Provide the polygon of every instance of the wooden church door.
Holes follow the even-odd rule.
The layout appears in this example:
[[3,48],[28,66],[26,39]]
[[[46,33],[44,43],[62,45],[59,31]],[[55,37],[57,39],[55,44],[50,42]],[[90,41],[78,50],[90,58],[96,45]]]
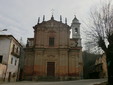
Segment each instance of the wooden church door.
[[47,76],[55,76],[55,62],[47,62]]

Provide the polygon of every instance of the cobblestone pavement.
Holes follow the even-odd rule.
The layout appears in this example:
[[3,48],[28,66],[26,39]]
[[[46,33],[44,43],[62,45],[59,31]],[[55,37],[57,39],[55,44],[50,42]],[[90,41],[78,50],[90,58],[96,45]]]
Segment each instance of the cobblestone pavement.
[[86,80],[82,80],[70,81],[66,81],[52,82],[40,82],[36,81],[38,82],[29,81],[25,81],[12,83],[4,83],[0,84],[1,85],[90,85],[97,84],[103,82],[107,81],[105,80],[107,79],[90,79]]

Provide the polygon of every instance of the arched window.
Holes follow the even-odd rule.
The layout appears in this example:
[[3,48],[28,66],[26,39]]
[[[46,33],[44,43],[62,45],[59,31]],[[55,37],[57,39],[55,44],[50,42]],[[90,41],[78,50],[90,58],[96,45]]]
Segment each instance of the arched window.
[[78,29],[76,28],[75,27],[75,32],[78,33]]

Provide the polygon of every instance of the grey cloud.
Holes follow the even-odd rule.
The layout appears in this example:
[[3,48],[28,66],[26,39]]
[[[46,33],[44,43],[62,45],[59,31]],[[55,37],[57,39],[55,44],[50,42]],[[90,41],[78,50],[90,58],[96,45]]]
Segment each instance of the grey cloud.
[[49,20],[51,16],[51,9],[54,9],[54,16],[56,20],[59,20],[59,16],[62,15],[63,15],[63,20],[66,16],[68,19],[68,24],[70,25],[73,18],[76,13],[78,19],[80,19],[80,22],[85,19],[83,18],[88,15],[88,11],[90,10],[90,7],[98,2],[101,2],[98,0],[0,0],[0,27],[4,27],[10,28],[10,32],[15,36],[18,38],[22,36],[24,36],[23,37],[25,41],[27,37],[33,37],[33,30],[32,26],[34,26],[37,22],[38,17],[41,17],[41,21],[44,14],[46,16],[46,20]]

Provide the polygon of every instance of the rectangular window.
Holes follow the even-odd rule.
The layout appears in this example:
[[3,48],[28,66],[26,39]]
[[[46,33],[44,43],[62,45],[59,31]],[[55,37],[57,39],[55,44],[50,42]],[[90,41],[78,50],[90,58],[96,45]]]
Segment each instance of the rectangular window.
[[15,47],[14,43],[13,46],[12,51],[14,54]]
[[18,46],[16,49],[16,53],[18,53]]
[[15,60],[15,66],[17,64],[17,60]]
[[0,56],[0,63],[2,63],[3,56]]
[[11,64],[13,64],[13,58],[11,58]]
[[50,36],[49,41],[49,46],[54,46],[54,38],[51,38]]

